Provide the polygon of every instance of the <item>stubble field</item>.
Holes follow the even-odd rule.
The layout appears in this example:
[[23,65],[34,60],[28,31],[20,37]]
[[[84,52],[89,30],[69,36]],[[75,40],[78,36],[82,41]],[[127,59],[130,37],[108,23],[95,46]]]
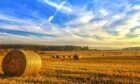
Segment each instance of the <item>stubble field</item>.
[[[20,77],[6,77],[5,74],[4,76],[1,68],[0,73],[1,71],[0,78],[0,83],[6,84],[10,83],[17,84],[15,83],[22,84],[42,83],[47,84],[139,84],[140,82],[140,58],[139,53],[128,52],[128,54],[125,53],[124,55],[113,55],[112,52],[100,52],[103,54],[99,54],[99,52],[90,52],[92,51],[82,52],[76,52],[71,51],[67,52],[61,51],[54,51],[52,52],[48,52],[40,54],[40,55],[42,59],[43,65],[41,72],[36,75]],[[77,60],[78,59],[73,59],[72,56],[75,53],[76,53],[81,57]],[[60,56],[58,57],[60,58],[53,58],[51,57],[56,55]],[[72,57],[71,58],[67,58],[68,55]],[[0,56],[1,61],[3,57],[4,56]],[[66,56],[64,59],[63,56]]]

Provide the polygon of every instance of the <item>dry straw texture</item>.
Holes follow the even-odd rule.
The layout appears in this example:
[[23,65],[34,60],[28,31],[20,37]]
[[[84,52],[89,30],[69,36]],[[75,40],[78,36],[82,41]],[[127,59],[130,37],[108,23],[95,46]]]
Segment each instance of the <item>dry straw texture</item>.
[[15,50],[13,50],[9,52],[4,58],[2,62],[2,68],[5,75],[12,76],[19,76],[30,75],[35,74],[40,71],[42,66],[42,62],[40,56],[38,54],[31,51]]

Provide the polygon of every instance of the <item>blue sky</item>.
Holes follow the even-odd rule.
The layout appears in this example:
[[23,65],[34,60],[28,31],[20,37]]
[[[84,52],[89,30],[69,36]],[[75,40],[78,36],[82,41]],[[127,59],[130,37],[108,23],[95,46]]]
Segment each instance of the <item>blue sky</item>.
[[78,45],[82,46],[105,47],[121,47],[136,46],[140,46],[140,0],[11,0],[1,0],[0,3],[0,43],[12,43],[17,44],[15,43],[34,44],[57,45]]

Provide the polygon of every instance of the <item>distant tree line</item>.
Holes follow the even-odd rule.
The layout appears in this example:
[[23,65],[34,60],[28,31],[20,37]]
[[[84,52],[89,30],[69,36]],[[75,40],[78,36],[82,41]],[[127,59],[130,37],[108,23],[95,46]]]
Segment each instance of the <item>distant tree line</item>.
[[4,49],[8,48],[19,49],[30,50],[34,50],[35,52],[35,50],[39,51],[37,50],[42,51],[55,51],[55,50],[59,51],[64,50],[62,51],[75,50],[91,50],[86,46],[87,47],[75,46],[54,46],[40,45],[26,45],[24,44],[20,45],[22,44],[17,45],[11,44],[4,44],[6,45],[2,44],[0,45],[0,49]]
[[136,51],[140,50],[140,47],[130,47],[122,49],[123,50],[132,50]]

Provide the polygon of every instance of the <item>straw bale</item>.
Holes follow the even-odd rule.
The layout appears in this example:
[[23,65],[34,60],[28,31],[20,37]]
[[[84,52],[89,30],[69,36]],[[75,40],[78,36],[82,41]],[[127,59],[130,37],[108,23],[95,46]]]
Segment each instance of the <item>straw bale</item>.
[[41,57],[36,53],[31,51],[17,50],[13,50],[11,51],[5,55],[5,56],[2,61],[2,68],[5,75],[12,76],[19,76],[30,75],[35,74],[41,70],[42,64]]

